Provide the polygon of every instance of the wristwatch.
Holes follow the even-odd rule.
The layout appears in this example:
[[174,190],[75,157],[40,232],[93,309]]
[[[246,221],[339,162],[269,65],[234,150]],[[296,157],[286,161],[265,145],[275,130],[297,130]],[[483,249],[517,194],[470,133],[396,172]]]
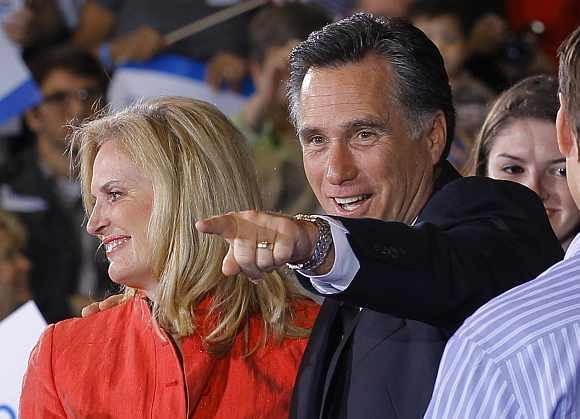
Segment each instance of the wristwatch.
[[328,222],[322,218],[311,215],[299,214],[293,217],[300,221],[307,221],[315,224],[318,228],[318,237],[315,245],[313,254],[310,259],[302,263],[296,264],[286,263],[287,267],[293,270],[297,270],[308,275],[314,275],[315,269],[322,265],[325,261],[332,246],[333,242],[330,226]]

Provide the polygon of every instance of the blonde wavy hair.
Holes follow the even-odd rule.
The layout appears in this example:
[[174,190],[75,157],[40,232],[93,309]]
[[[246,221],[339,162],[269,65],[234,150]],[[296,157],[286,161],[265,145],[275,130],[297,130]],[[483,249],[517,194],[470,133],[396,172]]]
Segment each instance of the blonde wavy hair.
[[[159,281],[152,314],[162,328],[178,336],[192,335],[197,328],[194,309],[205,297],[210,297],[210,314],[215,321],[204,337],[208,350],[218,355],[227,353],[239,331],[247,336],[249,316],[257,313],[263,321],[262,345],[272,338],[278,341],[284,337],[305,337],[309,331],[294,324],[291,301],[299,295],[283,272],[273,271],[256,285],[243,274],[227,279],[221,272],[222,261],[227,251],[227,243],[220,237],[199,233],[194,226],[196,220],[228,212],[262,208],[253,163],[242,135],[216,108],[202,101],[179,97],[165,97],[141,102],[116,113],[111,113],[76,128],[72,136],[71,149],[78,149],[77,161],[85,209],[88,215],[95,204],[90,191],[95,156],[104,142],[113,141],[153,183],[154,199],[148,232],[151,245],[153,270]],[[126,298],[136,295],[136,289],[125,288]],[[246,350],[249,355],[256,347],[249,348],[246,341]]]

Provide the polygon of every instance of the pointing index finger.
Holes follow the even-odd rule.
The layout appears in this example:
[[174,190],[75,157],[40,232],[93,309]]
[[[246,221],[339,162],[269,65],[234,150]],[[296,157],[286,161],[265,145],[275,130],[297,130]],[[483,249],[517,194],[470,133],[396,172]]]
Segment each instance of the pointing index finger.
[[195,225],[197,230],[203,233],[219,235],[225,239],[231,239],[235,237],[237,228],[237,224],[234,217],[228,213],[224,215],[216,216],[197,221]]

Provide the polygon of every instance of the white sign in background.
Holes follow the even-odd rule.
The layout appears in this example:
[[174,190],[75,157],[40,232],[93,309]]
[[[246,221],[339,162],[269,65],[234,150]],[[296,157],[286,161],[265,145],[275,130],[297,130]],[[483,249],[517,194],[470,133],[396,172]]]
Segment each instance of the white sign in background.
[[15,311],[11,315],[0,322],[0,419],[16,419],[18,415],[18,404],[20,396],[23,376],[26,370],[30,353],[47,324],[33,301],[29,301]]
[[23,0],[0,0],[0,21],[3,21],[6,16],[24,7],[24,3]]
[[204,82],[185,77],[160,72],[129,68],[118,68],[115,73],[109,86],[108,97],[109,105],[115,110],[119,110],[139,100],[161,96],[186,96],[206,101],[214,105],[228,116],[233,116],[242,111],[247,98],[228,91],[216,91]]
[[[6,35],[3,30],[0,29],[0,56],[2,60],[2,66],[4,67],[2,71],[2,78],[0,86],[0,96],[4,96],[29,78],[29,72],[20,58],[19,52],[16,46]],[[0,13],[4,11],[2,6],[5,1],[0,0]],[[5,17],[1,14],[0,14],[0,20]],[[3,6],[8,9],[7,5]]]
[[22,59],[19,50],[0,27],[0,58],[1,62],[0,93],[0,123],[7,121],[11,118],[18,115],[28,108],[40,101],[41,97],[40,91],[32,79],[32,76]]

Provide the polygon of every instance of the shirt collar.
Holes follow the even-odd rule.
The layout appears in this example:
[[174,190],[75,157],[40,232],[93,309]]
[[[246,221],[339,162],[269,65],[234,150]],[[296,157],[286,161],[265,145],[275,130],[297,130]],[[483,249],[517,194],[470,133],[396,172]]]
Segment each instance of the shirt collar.
[[564,259],[565,260],[576,255],[580,253],[580,234],[578,234],[573,240],[570,244],[565,254]]

